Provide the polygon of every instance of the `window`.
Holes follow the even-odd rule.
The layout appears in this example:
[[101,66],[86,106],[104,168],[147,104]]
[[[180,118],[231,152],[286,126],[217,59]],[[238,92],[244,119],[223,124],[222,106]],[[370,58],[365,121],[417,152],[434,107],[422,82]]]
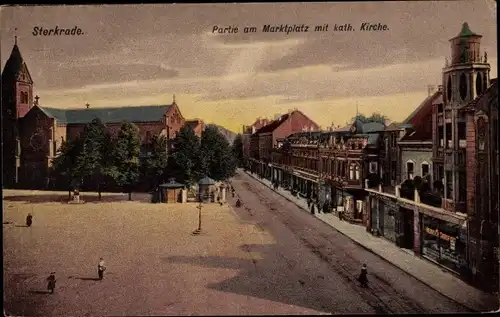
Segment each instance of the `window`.
[[421,164],[421,171],[422,177],[424,177],[429,174],[429,169],[430,171],[429,164],[426,162],[425,162]]
[[369,165],[369,173],[377,173],[378,166],[377,162],[370,162]]
[[481,73],[477,73],[476,82],[476,94],[479,95],[482,93],[483,89],[483,84],[482,75]]
[[449,199],[453,199],[453,179],[452,172],[450,171],[446,171],[445,174],[445,190],[446,198]]
[[354,180],[359,180],[360,178],[360,169],[359,165],[353,163],[349,165],[349,179]]
[[467,96],[467,90],[468,88],[466,75],[463,73],[462,73],[459,80],[459,93],[462,100],[465,100]]
[[445,131],[446,135],[446,148],[452,148],[453,144],[452,131],[452,124],[447,122]]
[[459,146],[461,148],[466,148],[466,124],[463,122],[458,122],[457,130],[458,134]]
[[28,93],[26,92],[21,92],[20,95],[20,103],[25,104],[29,103],[28,102]]
[[414,163],[412,161],[408,161],[406,164],[407,174],[407,179],[413,179],[414,173]]
[[443,112],[443,104],[441,103],[440,102],[437,106],[437,110],[438,114],[442,114]]
[[467,193],[466,174],[465,172],[459,172],[458,186],[457,186],[459,190],[458,194],[458,198],[459,202],[465,202],[466,200]]
[[438,126],[438,135],[439,145],[440,147],[444,147],[444,127],[442,126]]

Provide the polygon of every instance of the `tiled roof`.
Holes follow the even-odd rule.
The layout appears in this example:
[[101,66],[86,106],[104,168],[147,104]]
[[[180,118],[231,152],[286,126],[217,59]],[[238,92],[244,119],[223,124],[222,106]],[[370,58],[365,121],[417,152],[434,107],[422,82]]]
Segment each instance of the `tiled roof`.
[[290,114],[284,114],[278,119],[273,121],[256,131],[256,134],[273,132],[278,127],[289,118]]
[[104,108],[74,109],[63,109],[44,107],[39,106],[40,109],[50,117],[57,119],[60,123],[77,124],[84,124],[89,123],[98,117],[103,123],[120,123],[124,121],[133,122],[152,122],[161,121],[165,113],[172,105],[166,105],[160,106],[156,106],[134,106],[126,107]]
[[385,129],[385,131],[398,131],[404,129],[404,128],[401,123],[391,122]]
[[332,132],[349,132],[353,124],[355,124],[357,129],[356,134],[367,133],[373,132],[384,131],[386,126],[382,123],[378,122],[362,122],[361,120],[357,119],[353,123],[341,128],[336,129]]
[[[423,110],[428,111],[432,111],[432,104],[436,102],[438,98],[438,97],[442,95],[442,91],[438,91],[433,94],[427,97],[403,122],[405,124],[416,124],[415,119],[416,119],[422,114],[421,111]],[[427,109],[424,108],[429,108]]]

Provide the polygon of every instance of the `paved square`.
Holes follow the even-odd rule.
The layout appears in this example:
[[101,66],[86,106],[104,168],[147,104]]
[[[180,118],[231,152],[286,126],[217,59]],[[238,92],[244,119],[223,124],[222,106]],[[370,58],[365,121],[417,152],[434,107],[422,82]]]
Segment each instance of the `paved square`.
[[[4,307],[9,315],[75,316],[96,315],[153,315],[246,314],[317,314],[321,312],[282,301],[269,300],[258,294],[251,296],[246,292],[224,291],[224,282],[255,269],[255,263],[260,260],[260,254],[245,247],[252,245],[266,246],[276,243],[271,236],[254,224],[241,222],[228,206],[203,205],[203,234],[197,237],[190,234],[198,226],[198,211],[195,204],[150,204],[147,200],[128,202],[125,194],[119,198],[106,196],[98,203],[94,194],[81,195],[86,204],[66,204],[67,193],[4,190]],[[57,279],[56,294],[46,294],[46,277],[55,270]],[[99,256],[104,258],[107,268],[104,281],[95,281]],[[251,280],[241,279],[241,288],[249,288],[248,283],[259,284],[259,273]],[[24,227],[25,218],[29,211],[33,216],[32,228]]]

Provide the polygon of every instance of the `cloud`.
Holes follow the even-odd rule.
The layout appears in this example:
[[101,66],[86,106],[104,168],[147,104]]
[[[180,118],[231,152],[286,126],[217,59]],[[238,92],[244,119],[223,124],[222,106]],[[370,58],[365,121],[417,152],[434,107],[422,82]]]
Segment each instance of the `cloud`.
[[[174,69],[168,69],[161,65],[150,65],[143,63],[136,63],[132,64],[96,65],[91,65],[76,67],[69,67],[65,69],[64,66],[57,71],[46,77],[42,77],[42,80],[37,81],[38,84],[47,88],[56,88],[61,89],[75,87],[82,87],[89,86],[89,83],[96,85],[103,83],[116,83],[118,78],[139,81],[143,81],[151,79],[165,79],[174,78],[179,76],[179,71]],[[78,73],[77,77],[71,75],[74,73]]]

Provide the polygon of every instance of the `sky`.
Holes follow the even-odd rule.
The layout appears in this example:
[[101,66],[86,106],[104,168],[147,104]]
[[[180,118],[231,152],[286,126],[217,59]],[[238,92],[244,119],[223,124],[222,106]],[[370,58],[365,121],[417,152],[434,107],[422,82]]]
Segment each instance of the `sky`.
[[[236,132],[241,132],[242,125],[250,125],[259,117],[270,118],[293,109],[299,109],[321,126],[344,125],[356,114],[356,107],[362,114],[383,113],[396,122],[403,120],[426,98],[428,85],[441,85],[441,71],[450,52],[450,39],[459,33],[464,22],[468,22],[472,31],[483,35],[481,49],[487,51],[491,69],[490,78],[497,78],[496,2],[492,0],[469,0],[463,1],[296,3],[234,4],[170,4],[0,7],[0,32],[2,69],[12,49],[15,33],[23,57],[34,81],[34,93],[39,95],[41,106],[61,108],[83,108],[87,102],[93,107],[108,107],[171,104],[174,95],[183,116],[188,119],[201,118],[206,122],[218,124]],[[81,28],[82,35],[37,36],[33,34],[36,28]],[[308,32],[262,32],[265,24],[308,25]],[[361,22],[387,24],[386,31],[361,31]],[[214,27],[238,27],[239,33],[213,33]],[[334,31],[334,25],[352,24],[354,32]],[[314,32],[314,26],[328,24],[328,30]],[[244,26],[258,28],[256,33],[244,33]]]

